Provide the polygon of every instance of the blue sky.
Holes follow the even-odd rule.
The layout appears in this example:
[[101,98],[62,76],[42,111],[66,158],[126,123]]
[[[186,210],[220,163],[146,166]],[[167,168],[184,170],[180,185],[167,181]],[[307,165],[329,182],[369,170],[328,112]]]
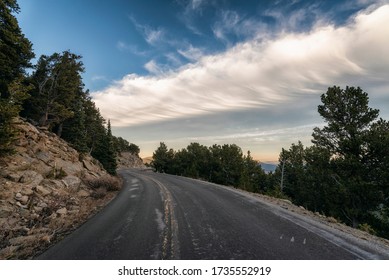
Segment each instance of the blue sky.
[[32,42],[37,56],[67,50],[82,55],[86,70],[83,77],[86,88],[90,89],[93,97],[105,118],[111,120],[114,133],[140,146],[142,156],[150,156],[161,140],[174,149],[182,148],[195,141],[205,145],[235,143],[262,161],[275,161],[282,147],[288,148],[291,143],[301,140],[309,146],[312,128],[323,124],[316,110],[321,95],[330,86],[360,86],[369,93],[372,107],[380,109],[382,118],[389,119],[389,27],[389,2],[377,0],[331,1],[189,0],[96,1],[88,0],[47,1],[39,0],[18,0],[22,12],[17,16],[22,30]]

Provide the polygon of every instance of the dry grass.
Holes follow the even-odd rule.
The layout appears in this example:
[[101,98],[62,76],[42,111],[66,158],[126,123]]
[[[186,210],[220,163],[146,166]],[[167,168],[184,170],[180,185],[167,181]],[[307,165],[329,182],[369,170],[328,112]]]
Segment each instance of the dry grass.
[[100,189],[102,188],[108,191],[117,191],[120,189],[121,183],[119,178],[108,175],[106,175],[99,178],[84,178],[83,181],[88,187],[95,189]]

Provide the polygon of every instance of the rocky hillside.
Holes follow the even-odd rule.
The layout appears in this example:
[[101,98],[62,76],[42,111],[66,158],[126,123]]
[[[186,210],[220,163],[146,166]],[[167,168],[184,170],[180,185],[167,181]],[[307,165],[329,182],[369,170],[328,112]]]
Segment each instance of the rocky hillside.
[[89,156],[83,156],[56,135],[18,119],[14,124],[19,133],[14,145],[16,154],[0,159],[0,259],[27,259],[32,257],[66,234],[80,225],[111,199],[119,188],[120,184],[118,179],[107,174],[99,162]]
[[122,152],[117,159],[117,165],[119,169],[128,168],[145,168],[145,166],[141,158],[140,157],[129,152]]

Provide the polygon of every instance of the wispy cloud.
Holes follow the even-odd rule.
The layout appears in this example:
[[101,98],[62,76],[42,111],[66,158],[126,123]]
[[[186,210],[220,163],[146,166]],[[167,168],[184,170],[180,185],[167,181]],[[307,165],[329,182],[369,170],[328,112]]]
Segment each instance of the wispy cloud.
[[[385,5],[369,13],[360,13],[345,26],[336,27],[332,25],[316,26],[311,31],[303,33],[284,33],[275,38],[264,40],[253,39],[237,45],[218,55],[203,56],[193,63],[184,66],[173,72],[158,73],[162,70],[152,61],[146,66],[155,76],[145,76],[129,75],[106,89],[92,94],[103,115],[110,118],[114,126],[130,126],[226,111],[241,110],[252,108],[274,108],[274,110],[287,110],[294,106],[294,102],[324,92],[327,87],[335,84],[340,86],[351,85],[360,86],[374,96],[380,95],[382,97],[389,92],[389,85],[387,73],[389,73],[389,57],[387,53],[389,46],[389,5]],[[305,106],[317,107],[317,103]]]
[[155,60],[151,60],[145,64],[144,67],[149,73],[156,75],[162,74],[163,72],[163,67],[159,66]]
[[148,55],[148,52],[143,50],[140,50],[137,46],[129,44],[126,43],[122,41],[118,41],[116,45],[116,48],[121,51],[128,52],[130,52],[138,56],[144,56]]
[[143,36],[145,41],[149,44],[154,46],[160,43],[161,42],[163,42],[166,34],[166,30],[161,27],[153,27],[139,23],[133,16],[130,16],[129,18],[136,28]]
[[201,8],[201,6],[204,1],[205,0],[190,0],[188,6],[193,10],[197,10],[200,6]]
[[102,75],[94,75],[96,76],[92,76],[91,79],[93,81],[108,81],[107,77]]
[[190,1],[185,1],[184,9],[182,13],[178,15],[179,18],[185,25],[190,31],[197,35],[203,35],[203,34],[195,23],[195,19],[199,16],[201,16],[203,11],[203,7],[210,4],[210,0],[204,1],[206,0],[188,0]]
[[235,11],[227,10],[222,10],[219,14],[219,16],[212,28],[213,33],[216,38],[220,40],[229,45],[231,44],[230,36],[236,37],[243,40],[256,38],[261,37],[268,33],[268,29],[266,24],[261,21],[251,18],[242,16]]
[[321,127],[324,125],[321,123],[315,123],[293,127],[286,127],[279,129],[271,129],[269,130],[257,129],[246,131],[241,131],[238,133],[230,134],[226,134],[207,136],[186,138],[186,142],[193,141],[215,142],[216,143],[220,142],[223,143],[229,140],[233,140],[234,142],[239,141],[266,142],[285,140],[282,138],[287,138],[292,139],[302,135],[309,135],[312,131],[314,127]]
[[189,44],[186,48],[178,49],[177,52],[182,56],[191,61],[196,61],[200,60],[200,58],[204,56],[204,52],[203,49],[194,47],[193,45]]

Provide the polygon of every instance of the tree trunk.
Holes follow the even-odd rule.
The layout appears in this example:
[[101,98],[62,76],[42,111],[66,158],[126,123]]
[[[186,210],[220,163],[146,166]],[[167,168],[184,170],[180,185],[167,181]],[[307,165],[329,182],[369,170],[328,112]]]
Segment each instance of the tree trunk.
[[47,125],[48,117],[48,111],[46,111],[42,116],[39,121],[39,125],[42,127],[45,127]]
[[63,129],[63,123],[60,123],[58,127],[57,133],[56,133],[58,137],[61,137]]

